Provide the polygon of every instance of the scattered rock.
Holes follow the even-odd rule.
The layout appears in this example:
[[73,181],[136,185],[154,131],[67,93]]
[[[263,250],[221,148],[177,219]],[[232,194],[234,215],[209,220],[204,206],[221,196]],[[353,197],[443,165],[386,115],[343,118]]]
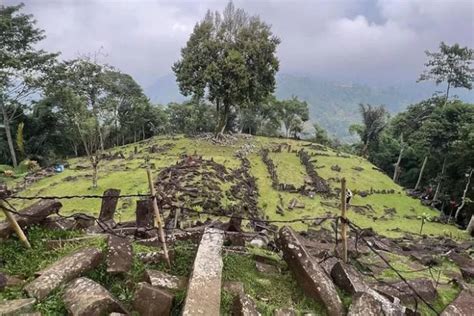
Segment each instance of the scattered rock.
[[148,269],[145,272],[147,280],[152,286],[168,290],[181,290],[186,288],[187,284],[187,280],[186,278],[174,276],[161,271]]
[[280,248],[283,252],[283,257],[294,274],[298,283],[308,296],[321,302],[324,304],[329,315],[342,315],[344,312],[344,308],[333,283],[320,266],[311,257],[297,238],[293,230],[290,227],[286,226],[280,230],[278,242]]
[[3,301],[0,301],[0,315],[9,316],[13,316],[18,315],[22,313],[27,313],[32,311],[33,307],[36,302],[36,299],[32,298],[27,298],[29,299],[19,299]]
[[34,297],[41,300],[61,284],[69,281],[94,268],[99,265],[102,260],[102,253],[100,249],[93,247],[89,248],[81,249],[74,253],[64,257],[43,270],[37,272],[38,277],[30,283],[26,285],[24,289],[30,297]]
[[337,165],[333,165],[332,167],[331,165],[331,170],[334,171],[339,172],[341,171],[341,167]]
[[194,262],[193,269],[188,286],[187,295],[183,311],[183,315],[219,315],[220,311],[221,289],[221,277],[223,264],[221,254],[221,250],[224,240],[224,232],[214,228],[206,228],[202,237]]
[[146,283],[139,283],[137,286],[134,297],[133,304],[134,309],[142,316],[166,316],[170,315],[173,299],[173,295],[170,294],[161,289],[156,288]]
[[373,296],[368,293],[364,292],[359,292],[353,297],[351,305],[349,309],[348,316],[373,316],[386,315],[381,303],[374,298]]
[[277,273],[279,272],[278,268],[273,265],[260,262],[257,261],[256,264],[256,268],[259,272],[264,273]]
[[232,308],[232,315],[237,316],[256,316],[261,314],[257,311],[256,305],[252,299],[247,295],[242,293],[241,293],[235,297]]
[[345,264],[341,262],[337,262],[333,267],[331,271],[331,276],[337,286],[347,292],[353,295],[360,292],[365,292],[369,289],[366,283],[365,283],[360,275],[351,265]]
[[113,220],[117,205],[118,201],[118,195],[119,197],[121,191],[117,189],[109,189],[104,192],[102,200],[101,208],[99,218],[100,221],[106,221]]
[[[41,200],[37,202],[21,211],[22,216],[14,215],[15,218],[19,226],[23,228],[32,225],[37,224],[44,220],[48,216],[58,211],[62,206],[60,202],[56,200]],[[7,238],[13,231],[13,229],[8,221],[0,222],[0,238]]]
[[101,285],[85,277],[81,277],[74,280],[69,283],[64,290],[63,299],[65,305],[71,315],[76,316],[101,316],[112,312],[127,313],[123,306]]
[[106,261],[107,265],[107,272],[113,274],[122,273],[126,273],[131,270],[133,258],[132,251],[132,246],[129,240],[125,238],[119,237],[114,235],[110,235],[108,239],[108,245]]
[[[414,304],[415,300],[419,299],[415,294],[405,282],[400,281],[395,283],[376,285],[374,289],[383,294],[389,297],[395,297],[399,298],[402,303],[406,304]],[[429,302],[433,302],[437,297],[437,292],[431,280],[419,278],[419,279],[408,280],[408,282],[412,288],[414,288],[421,297],[425,300]]]
[[452,303],[448,305],[445,309],[441,314],[441,316],[470,316],[474,315],[474,295],[470,290],[464,289]]
[[225,281],[223,284],[223,288],[224,290],[229,292],[234,295],[238,295],[242,293],[244,293],[244,287],[242,282],[236,281]]
[[273,315],[274,316],[297,316],[297,315],[296,311],[292,308],[282,308],[274,310]]

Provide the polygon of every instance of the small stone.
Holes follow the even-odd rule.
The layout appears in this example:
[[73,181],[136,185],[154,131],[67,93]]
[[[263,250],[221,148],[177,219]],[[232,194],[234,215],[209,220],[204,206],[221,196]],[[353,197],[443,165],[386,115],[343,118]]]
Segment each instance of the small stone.
[[297,316],[297,315],[296,311],[292,308],[282,308],[274,310],[273,315],[274,316]]
[[133,304],[134,309],[142,316],[166,316],[170,315],[173,300],[173,296],[163,290],[154,287],[146,283],[139,283],[137,286],[134,297]]
[[155,270],[145,270],[146,277],[152,286],[168,290],[181,290],[186,288],[187,284],[187,279],[185,278],[174,276],[161,271]]
[[256,261],[256,268],[259,272],[264,273],[277,273],[279,272],[278,268],[272,265]]
[[257,311],[257,310],[256,306],[254,302],[248,295],[242,293],[235,297],[234,302],[232,308],[232,315],[237,316],[257,316],[261,314]]
[[229,292],[234,295],[238,295],[242,293],[244,293],[244,287],[242,282],[234,281],[225,281],[223,284],[223,290]]
[[12,316],[17,315],[21,313],[27,313],[31,311],[32,311],[33,307],[36,302],[36,299],[32,298],[27,298],[29,299],[18,299],[14,300],[0,301],[0,315],[7,316]]

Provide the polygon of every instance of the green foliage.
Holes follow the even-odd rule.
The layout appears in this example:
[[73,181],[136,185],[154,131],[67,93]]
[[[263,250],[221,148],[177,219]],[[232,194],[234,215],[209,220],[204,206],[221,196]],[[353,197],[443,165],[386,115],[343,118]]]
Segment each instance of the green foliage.
[[289,137],[291,134],[295,139],[298,134],[302,132],[303,123],[309,120],[309,113],[308,106],[307,102],[300,100],[295,96],[290,99],[286,100],[278,101],[279,117],[285,127],[286,131],[286,137]]
[[208,11],[204,19],[196,25],[186,45],[181,52],[181,59],[175,63],[173,67],[181,93],[199,100],[205,97],[215,105],[220,119],[217,131],[221,133],[226,126],[231,109],[248,106],[254,106],[258,104],[273,92],[275,85],[275,75],[279,67],[279,63],[276,54],[276,48],[280,41],[272,34],[270,26],[261,21],[258,16],[249,16],[244,10],[235,8],[231,1],[222,14]]
[[373,147],[378,145],[379,138],[384,128],[386,127],[389,115],[385,108],[382,106],[373,106],[369,104],[359,104],[359,108],[362,119],[363,125],[354,125],[350,126],[349,130],[352,134],[357,133],[359,136],[362,143],[360,154],[365,157],[369,155],[370,151],[370,147]]
[[25,155],[24,136],[23,135],[24,123],[22,122],[17,126],[16,143],[17,147],[19,151],[22,156],[26,156]]
[[195,103],[197,102],[185,102],[181,104],[175,103],[167,104],[166,113],[169,119],[169,123],[170,131],[177,133],[183,133],[189,135],[194,135],[205,132],[211,132],[215,130],[215,110],[211,108],[208,104],[202,103]]
[[441,42],[439,46],[439,52],[425,52],[429,59],[425,65],[427,69],[419,76],[419,81],[432,80],[438,85],[444,82],[447,82],[446,99],[448,99],[449,95],[449,90],[451,87],[458,88],[465,88],[471,90],[474,79],[474,70],[470,66],[474,58],[474,50],[467,47],[462,47],[457,43],[451,46]]

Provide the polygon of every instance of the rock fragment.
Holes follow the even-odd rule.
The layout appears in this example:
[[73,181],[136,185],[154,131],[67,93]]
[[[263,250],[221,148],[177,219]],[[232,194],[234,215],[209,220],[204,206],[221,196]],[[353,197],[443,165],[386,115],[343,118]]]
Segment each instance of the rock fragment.
[[75,316],[100,316],[114,312],[127,313],[123,306],[101,285],[85,277],[81,277],[70,282],[64,289],[63,300],[70,315]]
[[107,265],[107,272],[114,274],[122,273],[126,273],[131,270],[133,260],[132,247],[131,243],[128,239],[113,235],[110,235],[108,239],[108,245],[106,261]]
[[138,312],[142,316],[166,316],[170,315],[173,300],[173,296],[163,290],[154,287],[146,283],[139,283],[136,288],[133,303],[134,310]]

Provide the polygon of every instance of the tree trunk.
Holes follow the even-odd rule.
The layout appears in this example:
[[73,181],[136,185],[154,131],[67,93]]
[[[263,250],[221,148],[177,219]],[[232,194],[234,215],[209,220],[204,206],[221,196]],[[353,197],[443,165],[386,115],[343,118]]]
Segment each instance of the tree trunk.
[[395,168],[393,176],[393,181],[396,182],[397,182],[399,175],[400,171],[399,173],[400,165],[399,167],[401,160],[404,149],[403,145],[400,150],[399,156],[397,162],[395,166]]
[[420,184],[425,167],[427,162],[428,156],[425,156],[420,172],[418,178],[417,182],[415,186],[414,190],[415,192],[418,188]]
[[443,161],[442,169],[440,178],[439,178],[435,193],[434,198],[433,196],[433,201],[437,201],[441,187],[442,180],[444,176],[446,164],[446,156]]
[[17,168],[17,160],[15,151],[12,137],[10,127],[10,119],[6,110],[5,106],[3,104],[1,105],[2,110],[4,126],[8,144],[11,156],[13,166]]
[[458,218],[458,216],[462,208],[464,207],[465,203],[466,195],[469,189],[471,177],[473,172],[473,170],[471,169],[467,178],[467,182],[465,188],[463,192],[462,201],[461,205],[457,208],[455,215],[455,222]]
[[472,215],[469,223],[466,230],[467,230],[467,231],[470,236],[474,236],[474,215]]
[[229,107],[228,105],[224,105],[222,114],[219,114],[220,118],[219,123],[216,129],[215,138],[219,138],[222,137],[223,134],[226,127],[228,118]]
[[368,143],[364,143],[362,150],[362,157],[367,158],[368,154],[367,156],[368,150]]
[[91,155],[90,159],[93,170],[92,185],[93,188],[97,188],[98,178],[98,170],[99,158],[98,154],[96,154],[92,156]]
[[444,105],[446,105],[448,101],[450,88],[450,83],[448,80],[448,84],[446,93],[446,97]]

